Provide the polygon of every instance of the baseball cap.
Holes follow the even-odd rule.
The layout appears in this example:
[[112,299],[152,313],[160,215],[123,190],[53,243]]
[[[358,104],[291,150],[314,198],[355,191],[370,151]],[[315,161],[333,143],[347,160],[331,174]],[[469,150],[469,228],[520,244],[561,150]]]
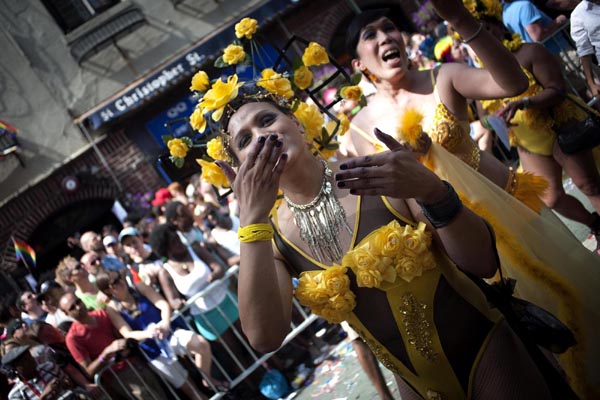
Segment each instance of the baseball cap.
[[119,243],[122,243],[123,239],[127,236],[139,236],[139,232],[136,228],[132,227],[126,227],[120,232],[118,237]]
[[155,193],[154,200],[150,203],[154,206],[160,206],[167,202],[169,200],[173,198],[173,197],[170,191],[166,188],[159,188]]
[[112,235],[108,235],[103,238],[103,242],[104,246],[108,247],[109,246],[117,243],[117,241]]
[[23,345],[13,348],[5,354],[2,358],[2,365],[9,365],[11,364],[23,355],[25,351],[27,351],[30,347],[30,345]]

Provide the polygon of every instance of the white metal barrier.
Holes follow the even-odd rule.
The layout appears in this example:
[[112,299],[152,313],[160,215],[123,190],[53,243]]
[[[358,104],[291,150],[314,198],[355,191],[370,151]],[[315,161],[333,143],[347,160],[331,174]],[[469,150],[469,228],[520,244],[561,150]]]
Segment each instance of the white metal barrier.
[[[242,372],[236,376],[224,368],[213,355],[213,364],[217,367],[219,371],[226,379],[230,388],[234,388],[255,371],[277,351],[263,355],[257,354],[247,341],[245,337],[232,322],[228,320],[226,315],[219,309],[221,316],[230,323],[231,329],[236,338],[248,353],[252,359],[252,364],[245,367],[239,357],[221,337],[217,339],[237,366]],[[190,324],[186,315],[190,308],[196,300],[208,294],[219,285],[237,283],[239,270],[239,266],[235,265],[227,270],[224,276],[221,280],[214,282],[203,290],[187,300],[185,306],[181,309],[173,312],[172,321],[182,316],[188,327],[188,329],[195,330]],[[315,321],[318,317],[311,313],[307,313],[297,300],[294,297],[293,302],[294,307],[302,317],[302,322],[298,324],[292,322],[291,326],[291,330],[284,341],[282,347],[288,343]],[[218,399],[224,396],[227,392],[219,392],[218,389],[211,384],[211,388],[217,393],[210,399]],[[237,304],[237,299],[231,298],[231,294],[228,290],[227,295]],[[208,383],[211,380],[206,379]]]

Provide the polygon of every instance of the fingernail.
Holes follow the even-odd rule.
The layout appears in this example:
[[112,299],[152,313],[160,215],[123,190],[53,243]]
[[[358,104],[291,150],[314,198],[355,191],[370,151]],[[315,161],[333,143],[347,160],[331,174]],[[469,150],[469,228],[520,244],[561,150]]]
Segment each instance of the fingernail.
[[271,141],[275,141],[277,138],[277,136],[275,135],[270,135],[269,138]]
[[280,141],[278,141],[275,143],[275,147],[280,147],[282,146],[282,142]]
[[355,189],[351,189],[350,192],[350,194],[356,195],[357,191]]
[[258,142],[262,144],[263,143],[265,142],[266,138],[264,136],[260,136],[258,140]]
[[342,164],[338,167],[342,170],[346,170],[348,168],[346,164]]
[[342,188],[345,187],[345,182],[339,182],[337,183],[338,187]]
[[287,159],[288,155],[287,153],[283,153],[281,156],[282,159]]
[[342,179],[342,175],[338,173],[339,174],[335,174],[334,177],[335,180],[339,180]]

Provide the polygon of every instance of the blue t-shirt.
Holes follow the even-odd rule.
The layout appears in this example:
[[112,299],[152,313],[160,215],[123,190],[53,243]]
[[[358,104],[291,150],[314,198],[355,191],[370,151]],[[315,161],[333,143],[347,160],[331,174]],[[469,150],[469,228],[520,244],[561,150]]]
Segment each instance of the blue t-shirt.
[[[526,26],[540,21],[542,26],[546,26],[554,22],[550,17],[538,9],[534,4],[529,1],[523,0],[508,3],[504,3],[503,13],[502,17],[504,23],[510,32],[520,34],[524,42],[535,42],[526,30]],[[555,54],[559,54],[562,49],[566,49],[568,45],[561,32],[545,42],[544,46],[550,51]]]

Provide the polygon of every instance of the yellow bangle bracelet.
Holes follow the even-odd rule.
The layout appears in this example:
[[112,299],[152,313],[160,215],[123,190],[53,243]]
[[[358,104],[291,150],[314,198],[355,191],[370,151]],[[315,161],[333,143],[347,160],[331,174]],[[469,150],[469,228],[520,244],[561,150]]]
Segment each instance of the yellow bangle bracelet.
[[245,243],[249,243],[259,241],[269,241],[273,238],[274,232],[273,227],[269,224],[260,223],[258,224],[252,224],[242,227],[238,228],[238,237],[241,242]]

